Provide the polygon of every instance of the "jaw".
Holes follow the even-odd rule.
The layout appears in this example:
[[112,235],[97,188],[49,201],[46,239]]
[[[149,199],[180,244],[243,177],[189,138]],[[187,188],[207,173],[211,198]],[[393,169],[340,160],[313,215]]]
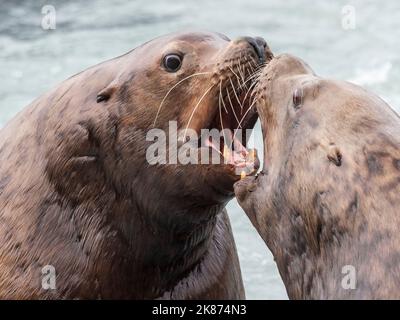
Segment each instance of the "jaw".
[[224,163],[234,167],[237,177],[254,174],[258,170],[259,164],[256,150],[247,149],[247,144],[252,130],[258,118],[257,110],[250,103],[251,89],[236,88],[232,87],[231,91],[226,90],[227,94],[222,94],[222,91],[218,92],[219,95],[217,112],[213,115],[208,129],[217,131],[222,133],[216,142],[210,139],[205,141],[205,146],[219,153],[224,158]]
[[256,191],[258,183],[259,175],[254,176],[249,176],[236,182],[234,185],[234,192],[239,204],[243,209],[253,223],[254,225],[255,217],[254,207],[252,204],[254,193]]
[[[216,138],[203,135],[198,145],[199,148],[208,148],[210,153],[217,153],[220,157],[223,165],[218,166],[219,170],[232,177],[234,182],[246,176],[255,174],[259,168],[259,161],[256,149],[249,149],[247,146],[251,132],[258,118],[258,114],[254,102],[253,90],[256,84],[256,78],[251,79],[252,74],[248,74],[242,79],[235,76],[233,69],[231,75],[225,76],[225,80],[218,80],[208,102],[208,108],[209,112],[201,112],[206,115],[201,121],[201,124],[193,130],[199,132],[203,129],[220,133]],[[230,189],[233,191],[233,184]]]
[[224,189],[232,198],[234,183],[244,177],[255,174],[259,168],[259,160],[255,149],[250,150],[247,146],[251,132],[258,118],[257,111],[254,104],[254,89],[262,67],[272,59],[272,53],[266,48],[267,61],[261,63],[255,55],[254,49],[245,47],[245,50],[228,49],[218,58],[216,63],[211,68],[209,83],[199,91],[192,101],[194,108],[182,118],[182,133],[178,139],[179,146],[187,142],[186,133],[187,129],[195,132],[200,139],[195,146],[198,154],[205,151],[213,158],[218,158],[218,164],[210,163],[199,167],[206,168],[206,170],[196,169],[197,173],[207,175],[207,185],[212,183],[214,187]]

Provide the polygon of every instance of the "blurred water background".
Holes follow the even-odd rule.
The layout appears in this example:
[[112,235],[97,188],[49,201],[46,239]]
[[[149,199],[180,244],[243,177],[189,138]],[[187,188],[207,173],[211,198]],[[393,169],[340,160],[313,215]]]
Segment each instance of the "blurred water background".
[[[318,74],[328,77],[349,80],[366,87],[381,96],[397,110],[400,105],[400,41],[400,2],[394,0],[380,1],[363,1],[251,0],[241,1],[237,0],[221,1],[209,0],[193,1],[130,0],[42,1],[0,0],[0,127],[35,98],[66,78],[94,64],[121,54],[150,39],[169,32],[187,30],[208,30],[221,32],[232,38],[240,35],[263,36],[275,53],[288,52],[300,56],[310,64]],[[231,201],[229,208],[242,268],[247,295],[251,299],[287,299],[286,293],[272,256],[235,201]],[[43,16],[41,10],[44,5],[53,5],[56,10],[56,30],[42,30],[41,23]],[[258,149],[262,150],[261,140],[258,133],[255,140]],[[355,14],[355,21],[346,19],[353,17],[353,9]]]

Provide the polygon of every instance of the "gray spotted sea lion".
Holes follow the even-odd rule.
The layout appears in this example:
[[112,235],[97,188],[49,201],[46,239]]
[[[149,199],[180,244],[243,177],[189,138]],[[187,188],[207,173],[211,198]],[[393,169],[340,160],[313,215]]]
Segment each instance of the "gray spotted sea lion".
[[289,55],[280,55],[273,59],[262,72],[256,90],[257,108],[262,125],[264,144],[264,167],[257,177],[248,177],[235,184],[235,192],[240,204],[273,254],[290,299],[400,299],[400,118],[387,104],[378,97],[351,83],[329,80],[319,77],[301,60]]
[[[233,183],[238,180],[235,162],[216,165],[149,164],[146,158],[146,132],[155,127],[167,130],[168,122],[175,119],[179,128],[186,127],[198,131],[202,128],[219,128],[219,122],[233,130],[238,126],[231,115],[236,110],[244,128],[252,128],[258,115],[250,113],[244,118],[249,106],[247,97],[252,72],[272,56],[262,38],[242,38],[232,41],[222,35],[214,33],[179,33],[157,38],[124,55],[92,67],[70,78],[29,105],[0,131],[0,298],[20,299],[241,299],[245,297],[238,258],[225,205],[233,196]],[[55,290],[42,288],[42,267],[52,265],[56,273]],[[226,104],[230,101],[230,110],[221,116],[218,112],[220,100]]]

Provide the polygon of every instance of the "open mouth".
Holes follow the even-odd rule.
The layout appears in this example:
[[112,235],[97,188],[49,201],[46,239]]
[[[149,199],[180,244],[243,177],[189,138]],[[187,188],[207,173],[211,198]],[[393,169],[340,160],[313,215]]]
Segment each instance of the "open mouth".
[[220,83],[217,100],[218,104],[217,110],[211,119],[208,129],[211,130],[217,129],[221,134],[216,138],[207,137],[203,144],[219,153],[223,158],[225,164],[234,166],[236,174],[242,177],[254,173],[258,170],[258,160],[256,150],[247,148],[247,144],[252,130],[258,118],[257,109],[254,107],[252,94],[257,78],[254,72],[244,77],[236,77],[234,81],[232,76],[224,84]]
[[[190,128],[195,131],[195,137],[200,132],[200,138],[195,140],[189,139],[196,150],[201,150],[201,157],[205,151],[207,162],[200,162],[204,164],[209,164],[209,157],[211,153],[212,164],[224,164],[224,170],[230,174],[242,177],[256,173],[259,167],[259,162],[256,150],[247,147],[252,130],[258,118],[258,114],[255,105],[255,88],[264,66],[272,60],[273,54],[264,41],[255,40],[246,38],[247,47],[238,51],[230,51],[215,64],[215,70],[212,74],[211,81],[213,85],[202,95],[194,110],[198,107],[203,98],[210,92],[206,112],[202,112],[201,120]],[[186,143],[189,125],[195,111],[193,110],[183,133],[178,139],[178,143],[182,145]]]

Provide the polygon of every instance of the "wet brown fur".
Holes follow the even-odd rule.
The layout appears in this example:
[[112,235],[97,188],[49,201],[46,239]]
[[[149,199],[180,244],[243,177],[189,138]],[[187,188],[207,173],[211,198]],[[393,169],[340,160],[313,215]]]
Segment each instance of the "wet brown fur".
[[[155,299],[241,299],[245,297],[238,258],[225,205],[233,196],[233,183],[237,178],[229,166],[211,166],[149,165],[145,158],[146,149],[150,142],[145,141],[146,132],[153,127],[157,109],[168,90],[181,79],[196,72],[212,72],[208,76],[194,77],[176,88],[165,101],[156,123],[156,128],[165,128],[169,120],[178,120],[179,127],[184,127],[193,108],[199,97],[211,83],[218,83],[220,78],[228,75],[225,67],[242,57],[250,60],[254,52],[244,43],[228,41],[225,37],[212,33],[181,33],[158,38],[122,56],[100,64],[72,77],[39,98],[20,113],[0,131],[0,298],[17,299]],[[190,127],[197,130],[203,126],[215,108],[218,95],[215,88],[202,103]],[[183,67],[176,73],[167,73],[161,65],[162,55],[176,49],[185,54]],[[41,288],[42,268],[46,265],[54,265],[56,272],[56,290],[45,290]],[[99,94],[106,95],[107,99],[98,103],[96,99]]]

